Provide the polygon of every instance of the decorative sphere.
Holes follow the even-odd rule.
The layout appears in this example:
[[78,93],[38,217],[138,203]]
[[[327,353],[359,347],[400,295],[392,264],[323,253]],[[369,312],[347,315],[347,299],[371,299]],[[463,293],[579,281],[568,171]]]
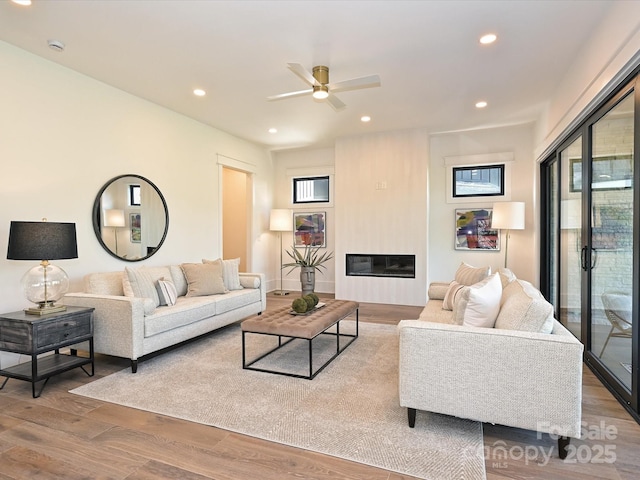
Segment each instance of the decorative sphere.
[[[46,268],[46,281],[45,278],[45,267],[40,265],[31,269],[23,276],[21,281],[24,292],[27,299],[34,303],[49,302],[54,302],[58,300],[68,291],[69,285],[69,280],[67,275],[64,270],[56,266],[49,264]],[[46,300],[45,297],[45,285],[46,287]]]
[[305,313],[307,310],[307,302],[302,298],[296,298],[292,303],[292,309],[297,313]]

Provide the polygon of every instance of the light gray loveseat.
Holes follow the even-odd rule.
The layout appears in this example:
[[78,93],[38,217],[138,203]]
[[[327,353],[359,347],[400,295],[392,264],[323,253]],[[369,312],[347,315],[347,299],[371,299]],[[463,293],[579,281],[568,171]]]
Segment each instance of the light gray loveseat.
[[[511,272],[501,269],[499,276],[502,289],[495,326],[491,328],[460,324],[461,314],[455,307],[465,300],[451,300],[451,283],[434,283],[430,285],[428,302],[418,320],[404,320],[399,323],[399,396],[401,406],[408,408],[409,426],[413,427],[416,420],[416,409],[496,424],[549,433],[558,436],[559,456],[565,458],[570,437],[579,438],[581,426],[582,378],[583,345],[553,317],[553,308],[531,284],[515,278]],[[453,310],[443,308],[448,301]]]
[[[183,271],[179,264],[165,267],[142,267],[136,270],[147,275],[156,287],[158,279],[170,279],[175,286],[177,297],[174,305],[154,306],[152,299],[139,296],[125,296],[123,282],[130,270],[88,274],[84,279],[84,292],[67,293],[62,301],[68,306],[94,307],[94,347],[96,352],[130,359],[132,372],[136,373],[139,359],[146,355],[191,339],[266,310],[266,289],[263,273],[237,273],[235,289],[219,294],[195,296],[186,296],[189,286]],[[146,297],[155,296],[150,291]]]

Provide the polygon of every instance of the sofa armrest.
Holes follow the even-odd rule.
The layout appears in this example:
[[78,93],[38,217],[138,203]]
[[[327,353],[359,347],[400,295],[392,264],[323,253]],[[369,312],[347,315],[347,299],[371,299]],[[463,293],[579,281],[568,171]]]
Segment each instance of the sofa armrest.
[[578,437],[580,433],[582,382],[582,363],[583,345],[555,320],[554,334],[547,334],[443,324],[414,320],[402,320],[398,326],[400,338],[399,389],[401,406],[526,429],[559,434],[570,437]]
[[96,352],[136,360],[143,355],[144,323],[144,299],[123,296],[103,295],[84,293],[67,293],[63,298],[63,303],[68,306],[89,307],[94,307],[94,345]]
[[444,300],[447,291],[450,284],[449,282],[430,282],[428,290],[428,298],[434,300]]
[[265,311],[267,307],[266,290],[265,274],[259,273],[242,272],[239,273],[241,284],[247,283],[247,282],[251,283],[250,279],[254,279],[259,285],[261,301],[261,311]]

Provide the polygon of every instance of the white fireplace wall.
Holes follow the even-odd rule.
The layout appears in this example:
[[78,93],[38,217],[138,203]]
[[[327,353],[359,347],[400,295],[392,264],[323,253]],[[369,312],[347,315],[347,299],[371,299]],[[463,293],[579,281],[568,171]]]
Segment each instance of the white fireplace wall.
[[[428,136],[425,130],[419,129],[367,135],[339,139],[335,144],[335,297],[341,299],[348,299],[365,302],[405,305],[424,305],[426,301],[427,208],[428,202],[427,184],[428,156]],[[416,278],[346,277],[345,272],[345,257],[346,253],[377,254],[412,254],[416,256]]]

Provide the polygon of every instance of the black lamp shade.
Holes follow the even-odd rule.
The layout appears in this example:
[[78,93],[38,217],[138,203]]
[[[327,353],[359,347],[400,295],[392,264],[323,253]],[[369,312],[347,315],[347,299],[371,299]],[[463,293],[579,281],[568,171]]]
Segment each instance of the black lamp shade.
[[10,225],[7,259],[16,260],[53,260],[78,258],[77,251],[77,244],[75,223],[35,222],[12,221]]

